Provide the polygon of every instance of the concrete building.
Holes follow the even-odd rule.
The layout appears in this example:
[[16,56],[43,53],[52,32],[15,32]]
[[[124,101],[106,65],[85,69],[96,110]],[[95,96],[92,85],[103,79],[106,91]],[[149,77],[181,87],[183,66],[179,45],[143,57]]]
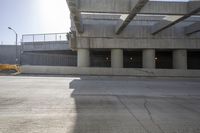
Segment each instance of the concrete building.
[[[20,57],[20,63],[22,66],[22,73],[29,73],[54,74],[108,75],[118,75],[141,76],[170,76],[193,77],[200,77],[200,0],[66,0],[71,13],[71,29],[66,38],[66,33],[42,34],[33,34],[23,35],[22,39]],[[0,63],[5,63],[10,61],[4,59],[11,55],[2,49],[3,56],[0,59]]]
[[66,0],[71,13],[71,31],[68,35],[70,47],[75,51],[77,51],[77,63],[78,67],[102,67],[121,68],[125,69],[130,68],[157,69],[178,69],[182,70],[193,69],[200,69],[200,0],[178,1],[170,1],[132,0]]

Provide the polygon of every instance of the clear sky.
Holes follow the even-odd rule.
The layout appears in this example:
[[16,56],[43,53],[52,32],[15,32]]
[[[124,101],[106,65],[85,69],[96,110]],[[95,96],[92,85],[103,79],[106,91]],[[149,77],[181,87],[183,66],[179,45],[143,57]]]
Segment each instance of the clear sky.
[[70,22],[69,11],[67,5],[66,0],[0,0],[0,46],[2,43],[7,44],[14,44],[15,42],[15,34],[10,30],[8,30],[8,26],[9,26],[16,30],[19,35],[19,39],[21,39],[21,35],[23,34],[27,34],[48,33],[53,33],[68,32],[70,27]]

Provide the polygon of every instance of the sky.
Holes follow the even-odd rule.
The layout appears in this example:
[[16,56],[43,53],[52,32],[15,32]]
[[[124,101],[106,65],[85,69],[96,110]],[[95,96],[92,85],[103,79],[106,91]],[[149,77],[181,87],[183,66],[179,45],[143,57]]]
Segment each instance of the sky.
[[19,35],[18,40],[22,39],[21,35],[24,34],[28,34],[49,33],[64,33],[69,31],[70,29],[70,18],[69,11],[67,5],[66,0],[0,0],[0,45],[3,44],[14,44],[15,42],[15,35],[12,31],[8,29],[8,27],[12,27]]

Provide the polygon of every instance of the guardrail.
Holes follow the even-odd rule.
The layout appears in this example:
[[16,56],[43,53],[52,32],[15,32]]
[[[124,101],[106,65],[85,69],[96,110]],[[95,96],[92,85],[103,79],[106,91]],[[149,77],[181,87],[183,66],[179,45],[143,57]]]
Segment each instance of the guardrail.
[[69,40],[67,38],[67,33],[47,33],[43,34],[28,34],[22,35],[22,42],[40,42],[55,41],[65,41]]

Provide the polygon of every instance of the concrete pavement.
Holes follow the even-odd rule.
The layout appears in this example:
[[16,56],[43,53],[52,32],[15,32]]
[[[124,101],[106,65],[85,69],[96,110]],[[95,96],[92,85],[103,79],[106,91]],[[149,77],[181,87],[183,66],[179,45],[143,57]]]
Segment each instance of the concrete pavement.
[[81,77],[62,77],[40,76],[0,76],[0,133],[200,133],[200,79],[195,79],[161,78],[142,78],[120,77],[91,77],[87,76]]

